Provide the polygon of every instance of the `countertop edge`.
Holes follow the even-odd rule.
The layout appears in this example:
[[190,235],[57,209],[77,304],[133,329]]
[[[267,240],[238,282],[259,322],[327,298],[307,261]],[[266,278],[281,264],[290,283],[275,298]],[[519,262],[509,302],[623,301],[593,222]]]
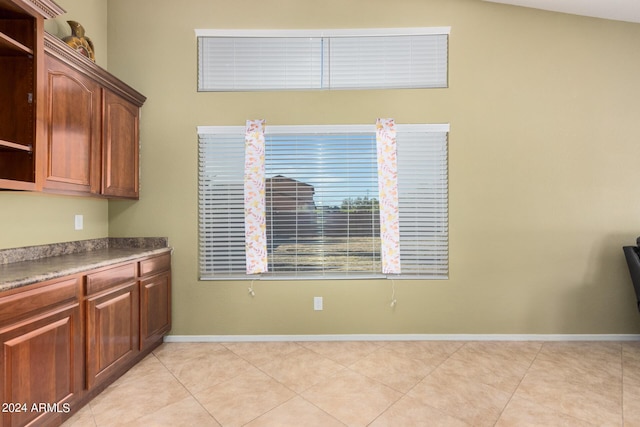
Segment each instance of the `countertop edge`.
[[4,282],[0,282],[0,294],[3,292],[37,283],[55,279],[109,266],[141,258],[173,252],[171,247],[147,249],[149,248],[137,248],[135,253],[123,256],[116,256],[112,258],[106,259],[100,261],[81,264],[76,267],[69,267],[58,270],[49,270],[45,273],[32,275],[20,279]]

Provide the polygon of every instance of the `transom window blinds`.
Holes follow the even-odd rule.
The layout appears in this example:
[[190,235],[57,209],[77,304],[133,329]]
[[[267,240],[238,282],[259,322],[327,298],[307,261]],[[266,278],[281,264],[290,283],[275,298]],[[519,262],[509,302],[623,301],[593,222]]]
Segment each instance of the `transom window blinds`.
[[264,90],[417,88],[448,87],[448,41],[449,27],[425,28],[322,30],[196,30],[198,42],[198,91],[241,91]]
[[323,42],[321,38],[279,37],[199,37],[199,71],[198,90],[203,91],[233,91],[311,89],[322,89],[323,63]]
[[[384,277],[381,264],[380,215],[375,125],[355,125],[351,126],[265,126],[265,198],[268,271],[262,278]],[[401,274],[398,278],[446,278],[448,273],[447,146],[448,125],[396,125],[400,251]],[[200,279],[247,279],[246,270],[243,197],[244,127],[199,127]]]

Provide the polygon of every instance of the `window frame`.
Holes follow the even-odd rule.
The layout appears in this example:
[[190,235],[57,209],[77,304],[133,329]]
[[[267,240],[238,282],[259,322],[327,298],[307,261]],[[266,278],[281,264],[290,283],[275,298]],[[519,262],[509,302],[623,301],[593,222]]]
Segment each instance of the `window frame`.
[[[346,29],[292,30],[224,29],[195,29],[198,48],[198,77],[197,88],[198,92],[269,91],[276,90],[361,90],[417,88],[448,88],[448,58],[450,26],[433,27],[381,28]],[[319,57],[312,57],[313,68],[318,75],[313,74],[305,75],[305,80],[314,81],[308,86],[296,86],[281,82],[274,86],[259,86],[256,81],[273,79],[275,74],[261,74],[254,71],[260,69],[260,62],[251,66],[251,85],[235,87],[235,83],[218,87],[214,85],[206,87],[203,81],[213,80],[218,81],[235,80],[237,63],[228,64],[234,71],[216,78],[205,78],[203,70],[207,62],[204,58],[201,40],[208,38],[221,40],[226,39],[283,39],[317,39],[320,45],[312,49],[316,55],[319,50]],[[389,44],[393,37],[408,37],[412,40],[421,36],[445,36],[444,54],[438,49],[434,50],[441,53],[430,58],[444,76],[429,83],[416,84],[413,76],[400,80],[393,78],[394,84],[373,83],[369,85],[361,82],[373,82],[373,76],[359,75],[355,78],[342,77],[343,82],[331,80],[345,73],[337,73],[338,59],[334,59],[331,44],[332,40],[362,39],[387,37]],[[388,67],[395,60],[386,56],[372,57],[364,55],[370,61],[377,61],[382,68]],[[299,64],[295,62],[277,63],[279,77],[287,73],[286,69],[295,69]],[[406,56],[399,56],[412,65],[403,64],[402,70],[412,69],[417,62],[411,52]],[[393,52],[393,48],[383,45],[385,39],[381,39],[380,53]],[[369,63],[357,65],[353,62],[351,66],[364,70],[372,69]],[[354,61],[355,53],[346,56],[350,61]],[[342,69],[357,73],[356,69],[347,67]],[[352,51],[360,54],[364,49],[356,49]],[[257,56],[260,49],[254,47]],[[384,71],[383,75],[387,73],[394,74],[390,71]],[[278,56],[283,54],[283,50],[278,52]],[[273,54],[264,58],[273,58]],[[346,84],[347,81],[358,82]],[[310,67],[307,62],[304,67]]]
[[[406,279],[410,280],[421,279],[448,279],[449,271],[448,254],[449,250],[448,215],[449,193],[448,188],[448,140],[450,129],[449,124],[397,124],[398,133],[413,133],[426,132],[445,133],[444,140],[445,154],[444,165],[446,176],[445,192],[444,200],[446,207],[444,216],[446,244],[446,258],[444,262],[445,274],[408,274],[392,275],[380,273],[373,273],[352,272],[348,274],[337,273],[312,274],[305,272],[298,272],[277,275],[272,273],[253,275],[237,273],[218,276],[203,274],[202,262],[203,242],[202,243],[203,234],[202,230],[203,224],[202,197],[203,153],[202,140],[199,141],[199,171],[198,186],[199,222],[199,280],[204,281],[235,280],[296,280],[359,279]],[[349,133],[375,133],[375,125],[311,125],[271,126],[267,125],[265,134],[302,133],[300,134],[340,132]],[[243,150],[245,126],[199,126],[197,130],[198,136],[210,134],[223,135],[234,135],[240,140],[238,136],[242,134]],[[399,143],[398,151],[403,150]]]

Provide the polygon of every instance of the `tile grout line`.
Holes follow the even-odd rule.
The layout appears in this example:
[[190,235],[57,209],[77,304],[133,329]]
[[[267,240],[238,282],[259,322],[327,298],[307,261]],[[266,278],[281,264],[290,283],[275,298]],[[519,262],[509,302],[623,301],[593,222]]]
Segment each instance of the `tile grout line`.
[[91,416],[92,422],[93,420],[93,425],[96,427],[98,427],[96,419],[93,413],[92,403],[93,402],[89,401],[86,406],[88,406]]
[[511,402],[527,375],[528,375],[529,371],[535,362],[539,355],[545,343],[541,343],[539,348],[535,355],[530,362],[526,370],[511,394],[510,398],[506,402],[494,424],[494,426],[498,423],[504,413],[504,412]]
[[[386,342],[377,348],[370,351],[365,354],[358,360],[348,364],[342,363],[330,357],[304,345],[303,343],[296,343],[300,348],[311,352],[320,357],[334,362],[343,368],[323,379],[323,381],[335,377],[344,372],[349,371],[355,374],[361,375],[366,378],[401,394],[399,398],[390,403],[385,409],[372,420],[368,424],[373,422],[407,394],[398,390],[375,379],[351,369],[354,364],[363,359],[388,346],[390,342]],[[344,422],[307,399],[302,394],[322,382],[315,383],[299,392],[290,388],[259,367],[253,363],[243,358],[255,368],[259,370],[279,384],[295,393],[295,396],[255,418],[256,419],[265,414],[272,411],[277,408],[290,401],[295,397],[299,397],[335,420],[346,426]]]
[[[236,352],[231,348],[229,348],[223,341],[222,345],[238,357],[246,362],[254,368],[261,372],[285,388],[291,391],[295,395],[263,413],[258,415],[251,420],[242,425],[246,425],[271,412],[297,397],[302,399],[315,407],[334,419],[343,424],[342,422],[313,403],[309,401],[302,396],[302,393],[315,385],[313,384],[301,392],[292,389],[254,363]],[[306,350],[323,357],[326,357],[306,347],[297,341],[293,343],[299,348],[288,353],[290,353],[302,349]]]
[[162,361],[155,353],[155,350],[151,352],[151,353],[159,362],[164,368],[182,387],[197,403],[206,413],[210,415],[213,420],[220,426],[222,425],[215,416],[208,411],[202,404],[199,400],[191,391]]
[[[347,365],[343,365],[342,363],[336,362],[343,366],[347,370],[355,374],[360,375],[376,383],[388,388],[401,394],[402,395],[392,402],[383,410],[376,416],[372,420],[367,423],[367,426],[371,424],[390,409],[394,405],[407,395],[407,392],[403,392],[367,375],[363,374],[352,369],[352,366],[364,359],[383,349],[388,347],[392,343],[388,341],[373,350],[368,352],[362,357],[358,360]],[[340,421],[342,424],[342,420],[337,420]]]
[[[263,413],[258,415],[251,420],[242,425],[246,425],[271,412],[296,398],[299,398],[310,404],[328,416],[347,427],[347,425],[333,415],[327,412],[323,409],[319,407],[314,403],[304,398],[303,393],[315,385],[314,383],[300,392],[292,389],[264,370],[259,366],[237,353],[222,343],[221,344],[226,348],[240,358],[250,364],[250,365],[264,374],[285,388],[295,394],[290,398]],[[298,348],[290,353],[302,349],[309,351],[317,355],[328,359],[333,360],[313,350],[306,347],[302,343],[295,342]],[[335,361],[344,368],[338,372],[344,371],[347,367]],[[329,379],[337,374],[336,372],[328,377]]]
[[[405,392],[399,392],[404,394],[372,420],[369,424],[372,423],[389,410],[389,409],[403,398],[408,396],[410,392],[414,389],[423,381],[427,378],[454,355],[460,351],[468,343],[460,342],[461,344],[457,349],[449,354],[439,363],[425,375],[422,379],[418,381],[411,387]],[[464,423],[466,423],[465,421],[453,415],[449,414],[434,406],[428,405],[432,409],[437,411],[444,415],[450,416]],[[398,390],[392,388],[393,390],[398,391]]]
[[[513,398],[513,397],[520,387],[522,383],[529,373],[530,370],[534,363],[537,361],[545,346],[552,345],[558,342],[545,342],[540,343],[542,344],[539,350],[529,366],[525,374],[520,381],[513,394],[509,401],[501,413],[500,417],[506,408]],[[562,411],[558,412],[565,416],[584,423],[590,423],[591,421],[581,417]],[[520,398],[531,403],[540,404],[536,402],[526,398]],[[556,408],[551,408],[543,404],[542,406],[550,410],[558,411]],[[620,344],[620,348],[622,348],[622,342],[617,342]],[[621,381],[623,381],[623,377],[621,377]],[[623,421],[623,417],[621,414],[621,418]],[[499,417],[496,423],[500,420]],[[622,411],[623,413],[623,409],[621,406]]]

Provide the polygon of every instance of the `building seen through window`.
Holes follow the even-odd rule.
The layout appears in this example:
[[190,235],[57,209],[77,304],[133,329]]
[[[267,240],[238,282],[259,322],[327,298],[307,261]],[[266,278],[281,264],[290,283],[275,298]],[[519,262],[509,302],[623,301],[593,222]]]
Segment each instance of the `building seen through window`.
[[269,256],[269,271],[275,272],[296,270],[301,271],[376,271],[380,265],[379,212],[377,198],[361,197],[345,197],[339,205],[327,206],[314,203],[314,186],[280,175],[266,179],[266,225]]

